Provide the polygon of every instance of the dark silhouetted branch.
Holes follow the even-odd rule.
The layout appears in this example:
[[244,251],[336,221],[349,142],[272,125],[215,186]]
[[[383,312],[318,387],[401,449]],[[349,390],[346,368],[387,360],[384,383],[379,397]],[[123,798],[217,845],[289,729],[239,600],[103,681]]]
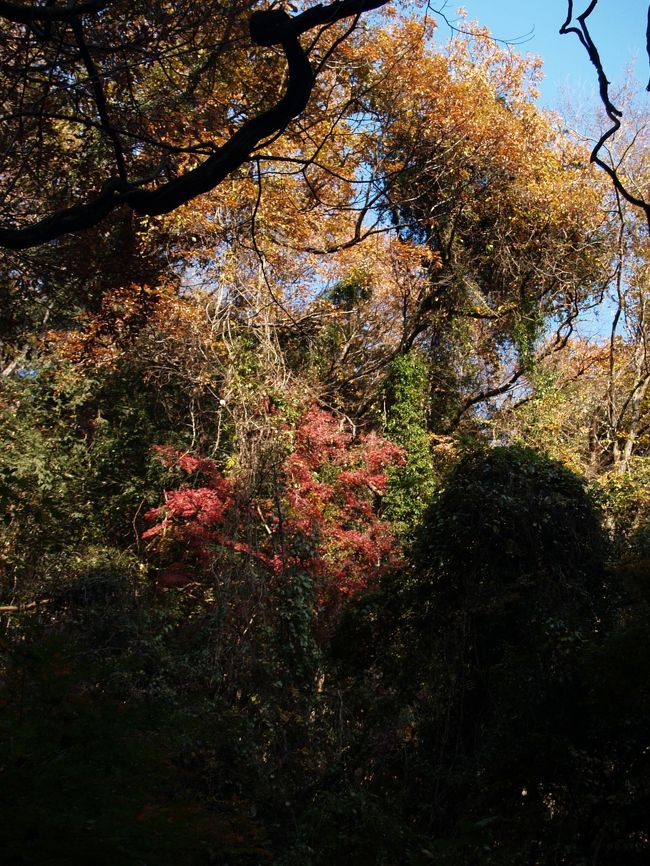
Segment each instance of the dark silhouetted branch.
[[123,182],[127,182],[127,170],[122,147],[119,136],[111,124],[108,111],[108,106],[100,75],[86,44],[81,20],[78,18],[72,21],[72,28],[78,48],[89,78],[103,130],[113,144],[116,162],[119,176]]
[[60,8],[53,6],[41,6],[37,5],[31,6],[9,2],[0,2],[0,17],[15,23],[23,24],[61,22],[73,20],[84,14],[96,13],[103,10],[108,4],[107,0],[97,0],[97,2],[87,2]]
[[[248,159],[258,144],[284,131],[291,120],[300,115],[306,107],[315,83],[315,76],[306,53],[298,41],[299,36],[314,28],[325,27],[349,17],[355,17],[384,5],[389,0],[337,0],[329,5],[318,5],[292,18],[280,8],[254,12],[250,20],[250,37],[256,45],[268,47],[281,45],[287,62],[287,86],[284,94],[276,104],[245,122],[232,136],[201,164],[155,189],[142,189],[149,179],[127,183],[124,176],[107,179],[98,196],[88,202],[70,207],[25,227],[0,229],[0,246],[15,249],[34,247],[68,234],[96,226],[120,205],[127,205],[139,214],[153,216],[167,213],[213,189]],[[93,86],[103,128],[113,140],[119,165],[119,140],[108,119],[108,111],[95,66],[83,55],[83,32],[75,28],[78,44]],[[86,4],[68,8],[78,13],[89,5],[94,9],[102,4]],[[12,4],[0,4],[0,15],[3,7]]]
[[[650,203],[632,193],[622,181],[616,168],[610,165],[600,157],[601,150],[607,141],[617,132],[621,125],[622,112],[614,106],[609,95],[609,85],[599,53],[588,28],[587,20],[598,4],[598,0],[591,0],[586,8],[575,20],[578,24],[574,25],[574,0],[567,0],[567,17],[560,30],[561,35],[573,33],[579,38],[597,72],[600,98],[612,126],[601,135],[591,153],[591,160],[609,175],[618,193],[630,203],[644,211],[650,228]],[[650,59],[650,4],[648,10],[648,26],[646,37],[648,52]]]

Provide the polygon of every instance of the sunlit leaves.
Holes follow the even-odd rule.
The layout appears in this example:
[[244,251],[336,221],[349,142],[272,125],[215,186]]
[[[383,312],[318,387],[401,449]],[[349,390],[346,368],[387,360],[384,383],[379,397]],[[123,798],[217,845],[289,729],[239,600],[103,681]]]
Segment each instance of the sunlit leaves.
[[151,525],[142,535],[165,560],[174,560],[162,570],[161,584],[169,586],[195,579],[200,583],[221,549],[232,551],[262,568],[269,581],[298,568],[311,573],[320,607],[336,608],[342,599],[369,585],[396,560],[400,549],[388,522],[382,520],[377,504],[386,492],[388,467],[402,465],[402,449],[374,435],[355,438],[339,419],[314,407],[301,416],[294,430],[282,423],[288,444],[284,455],[267,469],[268,475],[255,493],[248,493],[235,476],[224,476],[213,461],[161,448],[160,455],[165,462],[178,465],[189,478],[189,483],[165,494],[165,503],[144,516]]

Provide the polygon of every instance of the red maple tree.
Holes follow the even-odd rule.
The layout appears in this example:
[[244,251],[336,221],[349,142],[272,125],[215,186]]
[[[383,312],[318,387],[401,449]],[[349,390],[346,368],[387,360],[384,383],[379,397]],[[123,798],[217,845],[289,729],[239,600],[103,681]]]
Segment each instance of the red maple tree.
[[[200,582],[225,548],[256,563],[272,578],[300,569],[309,573],[313,579],[318,608],[332,608],[371,583],[399,560],[399,544],[389,521],[382,517],[381,502],[387,487],[387,468],[404,463],[403,449],[373,433],[356,437],[337,417],[314,406],[303,415],[290,437],[292,444],[275,468],[272,485],[252,495],[244,495],[236,477],[227,477],[213,460],[159,446],[158,455],[167,464],[179,467],[188,478],[178,489],[165,492],[165,504],[144,514],[149,527],[142,534],[163,560],[175,559],[161,567],[157,581],[164,587],[180,587]],[[256,541],[251,543],[250,524],[257,525]]]

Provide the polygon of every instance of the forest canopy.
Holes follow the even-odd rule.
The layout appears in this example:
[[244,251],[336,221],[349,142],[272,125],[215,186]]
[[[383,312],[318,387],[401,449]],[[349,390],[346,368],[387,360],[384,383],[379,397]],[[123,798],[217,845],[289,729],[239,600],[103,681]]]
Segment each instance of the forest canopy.
[[6,821],[2,862],[19,864],[367,866],[643,866],[649,856],[650,378],[647,108],[626,88],[611,92],[589,29],[599,3],[567,8],[564,38],[579,38],[596,68],[603,108],[576,106],[561,117],[536,101],[543,64],[461,15],[443,28],[445,9],[362,0],[264,6],[255,2],[84,2],[0,3],[0,505],[0,810]]
[[[387,0],[344,0],[292,9],[293,15],[277,4],[267,8],[255,2],[182,3],[126,3],[113,0],[69,5],[1,3],[0,16],[3,26],[3,208],[0,245],[14,249],[33,247],[100,223],[118,208],[128,207],[141,216],[163,215],[210,191],[276,141],[310,104],[314,112],[320,77],[345,42],[351,40],[369,13],[387,6]],[[590,158],[608,173],[620,195],[650,215],[643,191],[601,152],[621,125],[622,111],[611,102],[608,81],[588,26],[598,0],[579,13],[570,0],[561,33],[577,35],[596,69],[601,99],[611,125],[595,144]],[[95,151],[92,174],[85,164],[88,151]],[[354,113],[355,93],[347,95],[347,111]],[[345,100],[339,92],[337,112]],[[261,74],[266,86],[256,86]]]

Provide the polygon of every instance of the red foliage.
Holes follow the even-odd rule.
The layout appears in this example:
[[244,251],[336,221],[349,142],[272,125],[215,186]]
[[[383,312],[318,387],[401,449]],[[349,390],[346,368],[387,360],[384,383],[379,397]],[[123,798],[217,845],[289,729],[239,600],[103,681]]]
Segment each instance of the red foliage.
[[[164,463],[178,466],[192,478],[179,489],[165,493],[165,505],[147,512],[145,519],[152,524],[143,534],[161,554],[168,548],[200,569],[212,564],[220,550],[227,549],[255,561],[272,576],[297,567],[308,570],[314,579],[319,605],[329,607],[362,589],[398,561],[398,544],[389,523],[381,518],[381,498],[387,486],[386,468],[404,463],[403,451],[397,446],[373,434],[355,439],[339,419],[314,406],[303,416],[293,434],[294,449],[284,457],[273,480],[273,489],[260,491],[253,499],[239,496],[235,483],[220,472],[214,461],[165,448],[156,449]],[[188,580],[187,564],[176,562],[162,571],[158,580],[164,586],[181,585]],[[252,545],[251,536],[258,538]]]
[[187,564],[180,562],[175,562],[160,570],[158,577],[158,582],[160,586],[168,588],[173,587],[184,587],[192,580]]

